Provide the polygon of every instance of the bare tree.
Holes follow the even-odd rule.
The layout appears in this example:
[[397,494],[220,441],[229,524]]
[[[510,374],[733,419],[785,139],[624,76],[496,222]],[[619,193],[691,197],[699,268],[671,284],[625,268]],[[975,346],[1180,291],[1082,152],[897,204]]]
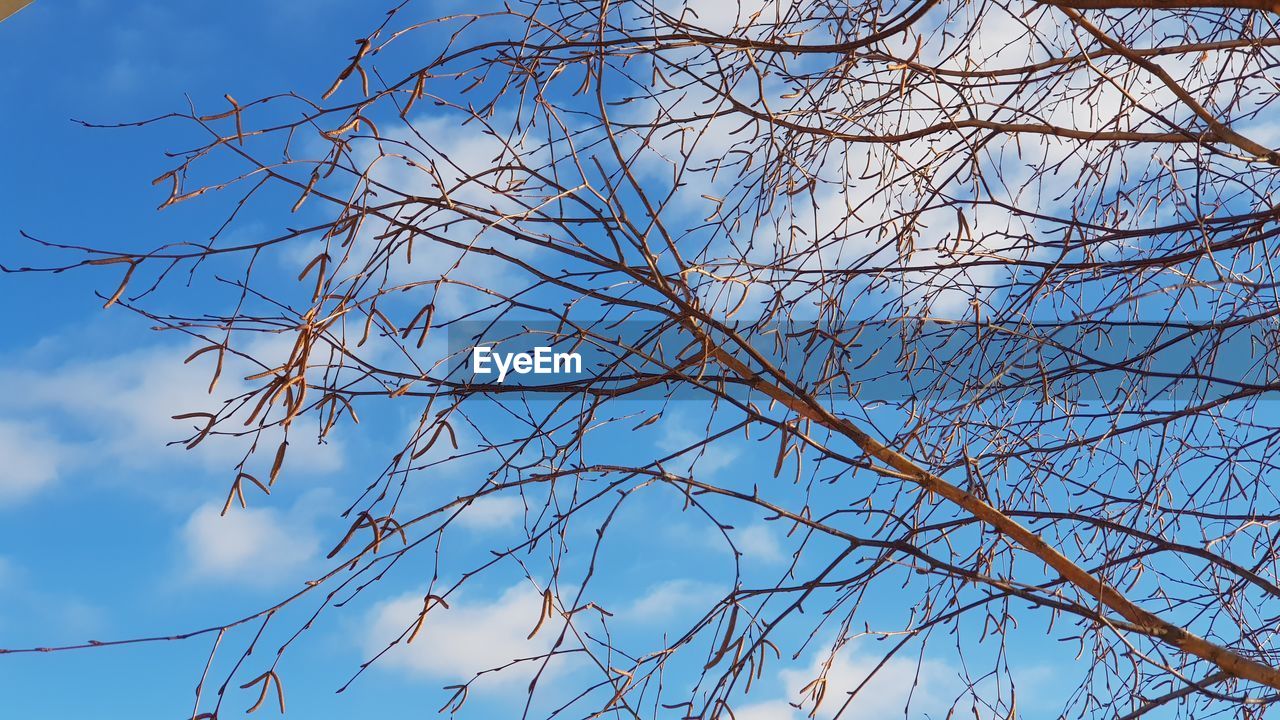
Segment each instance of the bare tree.
[[[212,438],[243,438],[250,448],[230,469],[226,513],[289,479],[287,456],[302,439],[356,431],[357,414],[410,406],[419,420],[407,437],[388,438],[386,470],[354,490],[345,536],[334,537],[330,571],[269,609],[197,632],[240,659],[221,683],[201,682],[193,716],[217,717],[234,682],[278,699],[288,648],[334,606],[367,592],[409,556],[436,557],[423,607],[389,646],[426,641],[461,585],[496,567],[518,567],[544,599],[532,629],[555,640],[519,665],[536,667],[528,715],[730,718],[768,666],[821,645],[827,660],[794,702],[808,712],[840,716],[864,697],[827,692],[827,674],[841,649],[860,637],[883,639],[881,664],[952,641],[966,662],[952,708],[981,717],[1015,717],[1018,702],[1011,667],[1046,658],[1090,660],[1061,715],[1141,717],[1152,711],[1261,718],[1279,696],[1276,455],[1280,423],[1267,394],[1275,389],[1278,153],[1270,147],[1279,39],[1271,2],[921,2],[857,4],[802,0],[730,3],[513,3],[482,13],[433,18],[428,3],[399,5],[364,39],[319,99],[293,93],[152,119],[187,124],[196,139],[160,179],[168,200],[226,203],[228,221],[211,235],[141,251],[30,238],[73,257],[37,271],[97,266],[118,276],[103,298],[200,343],[191,361],[211,368],[210,405],[191,410],[189,448]],[[739,581],[691,624],[638,649],[612,639],[613,615],[595,589],[627,582],[629,550],[610,543],[616,514],[654,494],[733,539],[731,517],[765,517],[789,538],[787,567],[767,583],[740,570],[751,556],[724,555]],[[546,382],[495,382],[469,373],[468,348],[533,336],[554,347],[590,351],[590,371]],[[451,573],[450,526],[490,496],[521,498],[521,537]],[[693,440],[671,447],[626,442],[688,399],[709,412]],[[572,657],[596,673],[553,711],[533,712],[543,670]],[[703,473],[697,458],[728,442],[761,444],[777,462],[757,472]],[[465,493],[422,501],[433,472],[462,463],[472,483]],[[182,272],[199,311],[178,312],[160,293]],[[279,232],[249,239],[226,232],[246,216],[270,219]],[[252,366],[244,388],[217,390],[224,367]],[[903,605],[887,626],[865,620],[882,597]],[[1020,621],[1044,630],[1037,645],[1006,643]],[[255,349],[261,335],[290,339],[280,358]],[[471,683],[455,687],[443,713],[463,708]],[[249,650],[276,642],[267,664]]]

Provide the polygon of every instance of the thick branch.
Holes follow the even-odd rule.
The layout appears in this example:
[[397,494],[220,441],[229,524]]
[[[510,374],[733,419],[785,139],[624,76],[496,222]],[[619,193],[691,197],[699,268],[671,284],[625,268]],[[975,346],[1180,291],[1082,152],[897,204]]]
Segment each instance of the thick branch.
[[710,352],[720,363],[737,373],[771,398],[804,417],[848,438],[869,456],[880,461],[929,492],[936,493],[1008,537],[1040,559],[1072,585],[1139,628],[1149,636],[1160,640],[1186,653],[1211,662],[1230,675],[1253,681],[1280,690],[1280,670],[1215,644],[1165,620],[1135,604],[1103,579],[1095,576],[1068,558],[1035,533],[985,501],[921,467],[910,459],[885,445],[846,419],[836,416],[815,400],[795,393],[759,375],[745,363],[706,336],[706,331],[693,320],[686,324],[692,331],[705,339]]

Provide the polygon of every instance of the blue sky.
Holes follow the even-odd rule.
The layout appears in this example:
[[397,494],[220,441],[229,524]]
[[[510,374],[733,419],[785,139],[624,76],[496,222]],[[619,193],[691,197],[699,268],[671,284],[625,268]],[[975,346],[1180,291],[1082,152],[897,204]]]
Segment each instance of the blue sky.
[[[4,302],[0,386],[10,400],[0,412],[0,454],[8,467],[0,479],[0,646],[12,647],[128,637],[194,629],[263,603],[282,590],[271,578],[245,583],[225,582],[237,557],[197,551],[199,508],[218,497],[222,473],[215,460],[193,463],[162,447],[172,436],[163,397],[173,390],[151,372],[181,357],[134,318],[100,311],[96,280],[86,276],[42,277],[8,276],[0,280],[0,296],[23,300]],[[347,51],[357,24],[370,21],[353,2],[229,2],[213,6],[52,0],[37,3],[0,26],[1,127],[13,139],[0,166],[0,209],[6,260],[21,264],[32,255],[15,231],[20,227],[47,239],[154,244],[190,228],[191,214],[155,214],[160,195],[148,183],[167,166],[162,151],[182,141],[163,126],[144,132],[88,130],[70,120],[119,121],[160,113],[185,105],[184,95],[218,99],[223,92],[253,97],[299,81],[320,85],[327,74],[308,71],[330,63],[335,46]],[[192,691],[212,639],[74,654],[6,657],[0,672],[0,717],[69,718],[179,717],[191,707]],[[342,697],[332,692],[358,664],[364,648],[338,624],[298,655],[316,670],[314,680],[288,688],[291,712],[300,717],[350,717],[354,709],[417,707],[439,684],[375,672]],[[19,375],[48,388],[67,379],[69,375],[115,373],[111,398],[133,408],[105,405],[87,414],[75,398],[32,397]],[[306,491],[282,499],[291,522],[310,539],[311,510],[293,502]],[[316,466],[320,486],[354,461],[344,458]],[[283,571],[314,559],[313,541],[304,539]]]
[[[182,433],[168,416],[199,408],[205,374],[180,365],[191,345],[150,331],[144,322],[118,309],[104,312],[97,296],[110,282],[103,274],[1,276],[0,342],[0,648],[14,648],[170,634],[198,629],[261,608],[321,569],[327,546],[346,524],[334,516],[394,449],[385,441],[414,420],[412,411],[366,417],[360,431],[299,452],[289,468],[295,476],[266,502],[218,520],[230,463],[219,449],[186,452],[163,445]],[[43,264],[50,256],[18,237],[17,229],[54,242],[148,247],[206,231],[215,215],[197,204],[155,213],[164,193],[149,182],[172,165],[162,153],[190,143],[182,128],[164,123],[146,129],[90,130],[71,120],[118,123],[185,107],[188,95],[205,107],[217,105],[224,92],[245,100],[293,87],[318,96],[361,31],[381,18],[381,3],[289,0],[216,4],[41,0],[0,26],[0,136],[8,139],[0,169],[0,233],[6,265]],[[283,671],[291,716],[322,719],[433,711],[449,696],[440,688],[521,645],[509,640],[531,626],[538,597],[517,567],[503,568],[466,587],[444,625],[432,628],[425,649],[388,656],[340,696],[335,691],[415,613],[432,558],[418,558],[305,635]],[[178,718],[188,711],[213,635],[188,640],[73,652],[0,656],[0,718]],[[597,584],[596,591],[622,614],[621,639],[649,649],[727,587],[726,548],[712,527],[679,511],[679,498],[654,493],[629,502],[615,529],[622,572]],[[509,499],[492,502],[451,537],[459,551],[443,561],[443,572],[460,572],[519,523],[519,509]],[[783,574],[796,541],[759,516],[741,515],[731,535],[755,557],[743,574],[762,581]],[[817,656],[807,649],[793,662],[773,670],[738,715],[742,720],[792,720],[787,693],[806,683]],[[774,448],[736,441],[716,445],[699,466],[707,474],[744,475],[771,466]],[[702,433],[705,409],[689,403],[637,438],[655,448],[674,447]],[[928,709],[957,684],[958,660],[944,639],[923,671],[939,698],[920,701]],[[519,706],[520,679],[468,703],[462,717],[504,717]],[[891,666],[884,688],[857,717],[873,717],[902,699],[912,674]],[[1053,696],[1047,677],[1079,667],[1045,665],[1029,651],[1023,679],[1041,700]],[[855,647],[840,659],[846,679],[864,674],[875,652]],[[894,597],[870,601],[865,619],[891,622],[903,607]],[[443,494],[469,470],[464,461],[439,471]],[[548,680],[569,687],[582,670],[571,663]],[[248,707],[253,694],[232,687],[229,709]],[[626,456],[630,440],[617,439],[613,452]],[[965,647],[976,658],[988,651],[976,643]],[[253,678],[251,662],[234,684]]]

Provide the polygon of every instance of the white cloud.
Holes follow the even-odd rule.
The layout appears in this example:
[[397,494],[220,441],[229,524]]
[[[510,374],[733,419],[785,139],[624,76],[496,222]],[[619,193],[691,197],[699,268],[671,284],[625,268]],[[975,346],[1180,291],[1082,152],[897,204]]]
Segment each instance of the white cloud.
[[67,458],[69,450],[39,426],[29,423],[0,419],[0,457],[6,458],[0,469],[0,505],[21,501],[56,481]]
[[[188,437],[198,420],[174,421],[171,416],[196,411],[214,411],[221,406],[219,398],[232,396],[249,389],[236,373],[245,374],[240,364],[229,361],[215,396],[207,394],[211,368],[204,366],[211,354],[188,365],[182,362],[194,346],[159,345],[105,357],[75,360],[34,371],[31,360],[0,371],[0,408],[48,420],[59,428],[62,437],[31,446],[63,458],[73,449],[76,457],[136,469],[150,469],[193,460],[210,469],[225,470],[235,453],[230,447],[244,439],[210,438],[191,451],[168,443]],[[341,442],[332,439],[326,445],[310,445],[299,438],[292,442],[285,469],[312,472],[328,472],[341,468],[344,458]],[[56,474],[46,464],[30,468],[33,479]],[[263,438],[260,445],[275,449],[270,437]],[[261,341],[254,349],[271,349]],[[0,429],[0,444],[6,439]]]
[[775,563],[784,559],[785,554],[773,527],[764,523],[757,523],[731,531],[731,535],[737,547],[747,559],[763,563]]
[[[848,696],[877,666],[881,657],[860,651],[861,646],[855,644],[837,652],[826,675],[827,684],[824,699],[815,716],[820,720],[831,720],[838,711],[840,720],[877,720],[894,717],[904,718],[947,717],[953,701],[963,688],[956,671],[944,662],[926,658],[919,666],[914,658],[900,656],[890,659],[849,703],[847,708],[840,712]],[[806,693],[803,698],[800,691],[820,674],[827,656],[819,652],[805,669],[780,669],[778,676],[786,690],[785,697],[742,704],[732,710],[737,720],[800,720],[809,718],[814,706]],[[792,706],[792,702],[802,705],[803,710]]]
[[793,8],[793,0],[744,0],[740,2],[698,3],[686,0],[675,2],[663,0],[657,4],[663,11],[680,18],[681,22],[718,33],[744,35],[755,37],[761,34],[761,27],[782,22]]
[[460,512],[454,523],[473,530],[491,530],[510,526],[523,516],[525,509],[524,503],[519,497],[509,496],[487,496],[476,500]]
[[[701,473],[710,475],[730,465],[740,453],[728,443],[722,440],[702,446],[680,456],[680,461],[669,465],[673,469],[690,470],[695,469]],[[695,445],[707,437],[706,429],[698,427],[686,414],[676,412],[666,417],[661,424],[661,435],[657,442],[658,448],[670,452],[680,451]]]
[[[726,531],[735,548],[741,553],[745,562],[755,565],[780,563],[791,555],[780,538],[780,531],[774,523],[756,522]],[[725,540],[725,533],[715,527],[700,530],[701,538],[715,550],[726,553],[731,552],[731,548]]]
[[[848,708],[839,716],[841,720],[877,720],[888,717],[944,717],[963,686],[954,670],[945,663],[927,658],[918,664],[915,658],[898,655],[889,660],[849,703]],[[875,670],[882,658],[869,652],[861,652],[862,646],[856,644],[836,652],[826,676],[825,697],[815,716],[821,720],[834,717],[854,690]],[[780,670],[779,676],[787,690],[787,699],[798,702],[802,699],[801,690],[820,675],[828,655],[819,652],[807,668]],[[789,716],[783,715],[759,715],[760,720],[780,720]],[[810,700],[804,705],[806,717],[813,706]]]
[[18,573],[16,565],[9,559],[4,556],[0,556],[0,588],[8,588],[17,583]]
[[[413,283],[421,289],[390,300],[381,309],[394,315],[394,304],[405,303],[404,311],[414,314],[428,297],[435,308],[434,320],[437,325],[480,310],[495,301],[491,293],[512,294],[527,287],[532,278],[512,263],[482,251],[499,246],[503,252],[528,261],[542,251],[533,243],[510,243],[488,223],[479,223],[417,199],[439,199],[473,205],[492,218],[520,215],[548,200],[551,192],[539,196],[534,181],[511,193],[496,193],[486,183],[502,184],[511,178],[500,179],[485,171],[503,165],[543,166],[551,159],[542,145],[519,138],[500,138],[477,129],[477,125],[460,126],[457,120],[434,113],[410,116],[410,127],[389,128],[383,137],[403,145],[396,154],[385,154],[386,142],[353,142],[353,160],[375,185],[405,197],[406,203],[397,212],[397,219],[423,227],[464,247],[438,242],[418,243],[410,260],[406,248],[389,255],[388,248],[400,242],[387,236],[389,221],[372,218],[361,224],[353,241],[339,253],[329,246],[337,241],[316,239],[289,244],[280,257],[285,264],[299,270],[326,249],[345,258],[336,273],[340,279],[352,272],[364,276],[385,262],[389,283]],[[418,358],[440,358],[448,345],[429,338],[423,351],[411,354]],[[399,354],[375,340],[363,352],[394,357]],[[445,278],[451,282],[428,286],[429,281]],[[501,119],[493,119],[493,127],[508,127]]]
[[784,700],[774,700],[744,706],[734,709],[733,713],[736,720],[796,720],[803,716]]
[[181,535],[188,579],[199,580],[237,581],[252,585],[272,583],[286,578],[296,578],[302,569],[318,554],[319,540],[309,524],[298,518],[285,515],[272,508],[233,508],[224,516],[220,516],[221,506],[214,503],[199,506],[183,526]]
[[687,579],[677,579],[660,583],[650,588],[646,594],[638,598],[628,607],[616,614],[623,621],[648,622],[663,621],[692,610],[699,611],[709,610],[716,602],[724,597],[725,593],[712,584],[700,581]]
[[[32,574],[16,561],[0,555],[0,628],[14,644],[78,642],[102,629],[105,616],[102,609],[78,597],[41,590],[34,584]],[[29,640],[17,640],[24,632]]]
[[[379,660],[377,664],[401,669],[424,677],[455,682],[469,681],[476,672],[504,665],[514,660],[538,655],[550,649],[564,622],[558,614],[546,622],[533,639],[526,639],[537,622],[543,603],[542,595],[526,580],[488,601],[462,594],[450,597],[450,608],[436,607],[431,610],[418,636],[412,644],[399,644]],[[423,593],[411,593],[380,603],[371,610],[365,648],[369,655],[377,654],[415,622],[423,606]],[[521,663],[489,677],[491,682],[526,683],[541,665],[540,661]],[[547,668],[552,673],[562,665],[554,660]]]
[[5,403],[26,410],[59,414],[86,427],[88,438],[85,444],[98,453],[106,453],[113,460],[135,467],[148,462],[165,442],[176,439],[181,428],[169,417],[189,410],[206,408],[211,404],[206,392],[207,376],[202,383],[192,368],[183,366],[179,349],[157,347],[104,358],[74,361],[39,371],[24,370],[6,371],[10,389]]

